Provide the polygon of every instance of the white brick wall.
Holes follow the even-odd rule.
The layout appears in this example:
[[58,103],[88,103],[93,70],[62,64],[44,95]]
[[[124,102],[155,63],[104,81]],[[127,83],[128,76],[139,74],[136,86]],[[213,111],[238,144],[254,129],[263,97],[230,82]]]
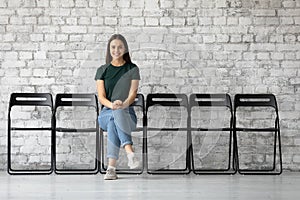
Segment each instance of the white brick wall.
[[[299,170],[300,162],[299,122],[300,80],[300,0],[260,0],[254,1],[232,0],[128,0],[75,0],[50,0],[40,1],[1,0],[0,5],[0,85],[0,137],[6,141],[7,108],[9,97],[12,92],[50,92],[54,95],[61,92],[95,92],[94,74],[98,66],[104,62],[107,39],[114,33],[121,33],[127,38],[134,62],[139,65],[142,76],[140,91],[146,95],[151,92],[179,92],[189,94],[193,92],[227,92],[233,96],[237,93],[273,93],[277,95],[280,108],[284,162],[284,169]],[[18,136],[15,143],[15,151],[29,152],[39,146],[26,146],[30,140]],[[37,162],[47,163],[46,157],[36,152],[32,157],[19,155],[20,162],[26,161],[30,164]],[[6,159],[6,142],[0,142],[0,167],[5,167]],[[71,153],[71,147],[61,147],[62,153]],[[264,162],[265,157],[258,155],[253,161]],[[59,158],[66,158],[61,153]],[[251,143],[251,138],[245,142]]]

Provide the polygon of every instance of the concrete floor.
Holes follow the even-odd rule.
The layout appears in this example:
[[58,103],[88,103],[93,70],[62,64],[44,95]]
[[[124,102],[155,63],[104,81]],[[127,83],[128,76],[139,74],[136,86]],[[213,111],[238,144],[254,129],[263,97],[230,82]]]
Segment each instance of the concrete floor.
[[275,200],[291,200],[300,198],[300,173],[291,173],[285,172],[280,176],[243,176],[239,175],[229,176],[218,175],[218,176],[175,175],[119,175],[119,179],[115,181],[103,181],[103,175],[60,175],[26,176],[12,176],[8,175],[4,172],[0,172],[0,200],[13,199],[31,200],[34,199],[44,200],[49,199],[84,200],[101,199],[137,199],[148,200],[146,199],[180,200],[187,199],[208,200],[212,199],[229,200],[237,199],[242,200],[266,200],[270,199]]

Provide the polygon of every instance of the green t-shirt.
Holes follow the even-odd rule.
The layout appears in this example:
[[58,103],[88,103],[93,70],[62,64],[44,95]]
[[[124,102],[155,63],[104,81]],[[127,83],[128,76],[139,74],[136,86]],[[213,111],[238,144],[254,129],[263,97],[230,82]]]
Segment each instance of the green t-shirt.
[[105,90],[106,94],[106,98],[111,101],[119,100],[124,101],[128,96],[131,84],[131,80],[140,80],[140,76],[139,69],[135,64],[131,63],[125,63],[124,65],[120,66],[114,66],[111,64],[105,64],[98,68],[95,76],[95,80],[104,80]]

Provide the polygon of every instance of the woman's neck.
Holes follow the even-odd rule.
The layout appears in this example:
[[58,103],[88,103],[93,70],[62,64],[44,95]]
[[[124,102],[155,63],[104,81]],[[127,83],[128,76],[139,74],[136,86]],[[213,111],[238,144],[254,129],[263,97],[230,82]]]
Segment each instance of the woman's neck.
[[122,57],[121,59],[113,60],[111,62],[112,65],[117,66],[121,66],[125,64],[126,62]]

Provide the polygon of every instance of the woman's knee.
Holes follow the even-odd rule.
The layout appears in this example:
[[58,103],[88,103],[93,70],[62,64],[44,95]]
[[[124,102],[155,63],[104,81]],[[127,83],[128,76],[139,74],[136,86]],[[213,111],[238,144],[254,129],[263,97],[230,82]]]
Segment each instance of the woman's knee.
[[107,125],[107,131],[112,131],[116,130],[116,125],[114,120],[112,119],[111,119],[107,122],[106,127]]
[[113,118],[111,113],[109,113],[109,110],[103,110],[98,117],[98,121],[99,125],[103,130],[107,130],[108,126],[108,124],[111,120]]
[[98,118],[98,121],[100,128],[106,131],[108,127],[108,125],[107,121],[105,121],[100,115]]

